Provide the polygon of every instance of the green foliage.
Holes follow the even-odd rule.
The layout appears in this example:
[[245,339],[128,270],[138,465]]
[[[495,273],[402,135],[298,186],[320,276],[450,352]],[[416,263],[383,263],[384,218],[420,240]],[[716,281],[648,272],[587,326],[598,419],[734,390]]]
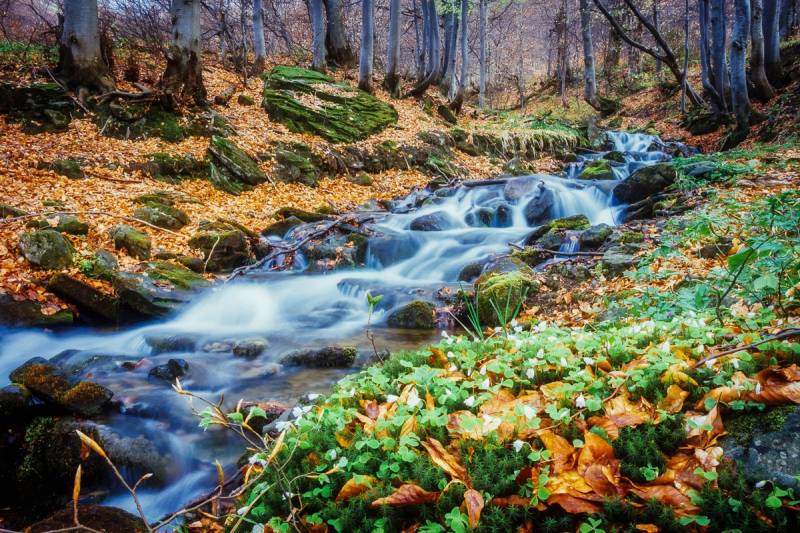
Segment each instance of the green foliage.
[[659,424],[645,424],[635,427],[625,427],[620,430],[619,438],[612,442],[615,455],[621,462],[621,472],[628,478],[641,483],[652,481],[664,472],[666,467],[665,454],[669,455],[675,452],[680,444],[686,437],[682,417],[671,417],[664,420]]

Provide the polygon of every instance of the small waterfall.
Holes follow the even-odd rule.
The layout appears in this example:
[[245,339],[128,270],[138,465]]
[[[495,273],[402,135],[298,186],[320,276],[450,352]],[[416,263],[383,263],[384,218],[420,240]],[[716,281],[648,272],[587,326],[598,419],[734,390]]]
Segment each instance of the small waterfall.
[[[609,146],[623,155],[612,164],[614,180],[588,180],[579,178],[587,163],[606,156],[608,152],[579,154],[560,176],[540,174],[510,178],[499,183],[451,187],[434,192],[419,191],[398,202],[368,227],[375,235],[370,238],[365,268],[316,274],[304,271],[309,262],[298,254],[291,272],[257,272],[238,282],[213,288],[176,315],[157,323],[110,333],[85,329],[51,333],[39,330],[15,329],[5,331],[0,346],[0,382],[5,382],[9,372],[32,356],[51,357],[69,348],[83,353],[108,355],[113,363],[110,368],[93,374],[93,379],[112,389],[131,415],[117,415],[108,423],[119,424],[141,412],[159,421],[167,432],[186,425],[187,409],[166,383],[153,383],[146,370],[175,356],[187,359],[190,370],[182,383],[189,389],[211,398],[292,399],[316,386],[323,390],[343,373],[335,370],[286,370],[271,380],[276,360],[287,350],[341,343],[364,343],[363,332],[368,318],[367,290],[385,297],[372,323],[380,322],[383,310],[416,297],[430,296],[443,287],[457,287],[459,274],[466,265],[483,263],[507,251],[510,243],[522,242],[535,227],[555,218],[583,214],[594,224],[618,224],[626,206],[616,204],[611,193],[616,184],[638,168],[669,158],[657,148],[663,146],[655,136],[609,131]],[[214,484],[213,459],[239,447],[215,443],[214,454],[191,449],[180,452],[203,455],[203,459],[182,466],[184,475],[177,484],[145,491],[145,505],[154,518],[173,510]],[[203,347],[249,336],[262,336],[270,342],[266,353],[248,361]],[[162,335],[187,335],[197,342],[193,353],[152,354],[145,338]],[[572,253],[579,249],[578,233],[569,232],[559,251]],[[114,495],[112,503],[131,509],[127,497]],[[141,366],[123,368],[121,363],[145,361]]]

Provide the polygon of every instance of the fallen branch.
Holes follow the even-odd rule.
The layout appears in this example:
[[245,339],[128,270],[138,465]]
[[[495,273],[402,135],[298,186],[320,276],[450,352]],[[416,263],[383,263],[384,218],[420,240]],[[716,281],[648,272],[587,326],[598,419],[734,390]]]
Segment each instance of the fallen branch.
[[547,253],[555,255],[568,256],[602,257],[605,254],[602,252],[580,251],[571,252],[533,247],[531,248],[526,248],[514,243],[508,243],[509,246],[520,251],[524,250],[529,251],[543,253]]
[[171,514],[166,515],[159,520],[152,528],[157,531],[178,518],[189,513],[196,511],[218,499],[230,499],[222,494],[229,487],[239,482],[242,476],[241,470],[237,470],[236,474],[222,484],[218,484],[211,492],[206,495],[196,499],[186,505],[181,509]]
[[499,178],[483,180],[474,180],[464,181],[460,183],[461,186],[468,187],[475,187],[506,184],[505,183],[512,178]]
[[800,328],[788,328],[758,341],[753,342],[746,345],[729,348],[717,353],[708,356],[695,363],[692,368],[697,368],[709,362],[724,356],[739,352],[748,350],[769,342],[780,340],[797,336],[800,336]]
[[40,217],[51,217],[55,215],[70,215],[93,216],[106,216],[143,224],[157,230],[159,230],[182,238],[182,234],[155,225],[146,221],[135,217],[123,215],[117,215],[109,212],[92,210],[90,211],[67,211],[45,212],[32,213],[9,218],[0,219],[0,225],[11,223],[28,219]]

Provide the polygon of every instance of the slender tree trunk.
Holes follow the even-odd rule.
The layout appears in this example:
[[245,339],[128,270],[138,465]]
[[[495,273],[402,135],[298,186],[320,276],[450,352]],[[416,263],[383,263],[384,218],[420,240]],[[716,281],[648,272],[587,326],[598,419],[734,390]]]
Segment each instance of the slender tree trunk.
[[266,60],[266,50],[264,30],[263,11],[263,7],[262,0],[253,0],[253,16],[254,50],[255,54],[254,71],[256,75],[263,71]]
[[689,50],[689,0],[685,0],[684,13],[684,28],[683,71],[683,79],[681,85],[681,97],[680,104],[682,113],[685,114],[687,110],[686,102],[686,98],[688,82]]
[[[419,8],[416,0],[413,0],[413,4],[415,40],[415,55],[416,77],[417,81],[419,82],[423,80],[425,76],[425,60],[426,42],[425,37],[427,34],[421,26],[419,22]],[[422,9],[423,26],[424,26],[425,14],[425,0],[422,0],[423,4]]]
[[243,82],[246,88],[248,80],[247,55],[248,55],[247,36],[247,18],[246,7],[247,5],[246,0],[241,0],[240,3],[241,49],[242,59],[241,63],[242,67]]
[[750,0],[735,0],[735,16],[732,31],[731,54],[731,98],[733,110],[739,131],[748,131],[750,118],[751,108],[747,87],[746,64],[746,55],[751,19]]
[[457,113],[461,110],[465,96],[469,72],[468,36],[469,20],[469,0],[461,0],[460,25],[460,45],[461,67],[460,76],[456,93],[450,105],[451,109]]
[[567,16],[567,0],[564,1],[557,15],[557,21],[556,26],[559,44],[558,53],[559,81],[559,93],[564,107],[568,107],[567,97],[566,93],[567,73],[568,52],[567,48],[568,42],[567,27],[568,29]]
[[726,27],[725,0],[711,0],[712,55],[712,66],[714,74],[715,89],[720,99],[721,110],[726,113],[728,109],[727,102],[727,97],[729,88],[726,55]]
[[342,16],[342,4],[341,0],[322,0],[327,18],[327,23],[325,37],[326,58],[336,65],[343,66],[352,64],[355,58],[351,47],[347,39]]
[[580,0],[581,25],[584,63],[584,98],[595,110],[600,110],[600,103],[597,94],[597,88],[592,30],[592,18],[589,4],[589,0]]
[[312,69],[322,72],[326,70],[325,24],[323,17],[323,0],[309,0],[308,6],[312,30]]
[[767,101],[774,97],[775,93],[767,77],[765,67],[765,55],[763,25],[763,0],[751,0],[751,39],[752,45],[750,59],[750,76],[754,86],[756,97],[762,101]]
[[450,2],[446,2],[445,5],[448,10],[444,15],[444,59],[443,57],[444,69],[441,88],[446,91],[454,90],[455,86],[456,63],[457,57],[456,53],[458,26],[458,19],[455,10],[455,6]]
[[94,91],[106,91],[114,88],[114,83],[107,66],[103,61],[101,51],[96,0],[64,0],[64,20],[59,53],[59,74],[68,87]]
[[436,0],[422,0],[424,17],[424,26],[426,49],[426,75],[408,94],[417,97],[421,96],[427,89],[430,85],[438,83],[441,78],[441,52],[438,17],[436,6]]
[[374,62],[374,33],[375,29],[374,16],[374,0],[362,0],[362,20],[361,47],[359,59],[359,88],[372,93],[372,86]]
[[710,14],[710,0],[699,0],[699,42],[701,70],[701,79],[704,92],[716,115],[722,113],[722,104],[714,82],[714,75],[712,67],[711,54],[711,49],[709,36]]
[[[655,0],[653,2],[653,24],[657,31],[659,31],[659,19],[658,2]],[[662,80],[662,64],[660,59],[656,59],[656,76],[659,82]]]
[[487,38],[488,16],[488,0],[479,0],[479,107],[486,110],[487,63]]
[[172,20],[172,41],[167,54],[167,66],[162,78],[162,85],[166,99],[166,104],[170,107],[176,107],[180,103],[192,99],[195,104],[202,105],[206,104],[206,91],[202,78],[201,50],[200,39],[201,5],[200,0],[172,0],[171,10]]
[[390,0],[389,11],[389,27],[387,47],[387,60],[386,75],[384,81],[384,88],[393,96],[399,96],[399,86],[400,80],[397,72],[400,60],[400,34],[401,0]]
[[780,50],[780,8],[781,0],[764,0],[764,16],[763,23],[765,51],[765,67],[767,76],[773,87],[781,87],[783,84],[783,71],[781,63]]

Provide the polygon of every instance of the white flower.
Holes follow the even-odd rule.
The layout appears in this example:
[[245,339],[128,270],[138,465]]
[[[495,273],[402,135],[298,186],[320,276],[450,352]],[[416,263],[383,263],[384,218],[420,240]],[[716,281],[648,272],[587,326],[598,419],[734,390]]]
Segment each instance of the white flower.
[[412,388],[407,400],[407,405],[413,408],[420,404],[421,400],[418,393],[416,388]]
[[349,397],[354,397],[356,392],[354,388],[352,388],[346,392],[345,395]]
[[297,406],[292,409],[292,414],[295,418],[299,418],[306,413],[310,411],[312,407],[310,406]]
[[513,329],[515,333],[521,333],[523,330],[524,329],[523,326],[519,325],[516,326],[515,325]]
[[761,480],[755,484],[755,488],[760,489],[764,487],[767,483],[767,481],[765,480]]
[[250,533],[265,533],[265,528],[263,524],[255,524],[252,529]]
[[543,358],[545,354],[544,350],[543,349],[539,349],[537,353],[536,352],[536,357],[539,358]]
[[520,440],[515,440],[513,443],[513,447],[516,452],[518,453],[521,451],[525,444],[525,442]]
[[528,368],[525,373],[526,377],[527,377],[532,380],[535,379],[535,369],[533,368]]
[[466,372],[466,374],[469,378],[472,375],[473,371],[472,369],[468,369]]
[[564,367],[568,366],[568,363],[565,357],[561,357],[560,362],[561,366]]
[[457,371],[458,367],[454,364],[451,364],[449,368],[449,370],[453,372]]
[[754,391],[756,395],[760,395],[762,392],[762,386],[760,382],[759,382],[757,383],[756,384],[755,389]]
[[455,356],[454,352],[450,351],[448,351],[446,355],[448,359],[452,359],[456,357]]
[[328,455],[331,460],[336,459],[336,458],[338,455],[338,453],[336,449],[332,449],[328,451]]
[[540,321],[539,323],[534,326],[533,331],[537,333],[540,333],[547,329],[547,322],[545,321]]
[[499,326],[498,326],[494,328],[494,332],[497,333],[501,333],[503,330],[503,328]]
[[387,403],[396,403],[399,398],[398,396],[393,394],[390,394],[386,396],[386,399]]
[[705,366],[708,368],[712,368],[713,366],[713,362],[712,360],[709,360],[705,361]]
[[307,396],[308,400],[310,401],[314,401],[320,397],[321,395],[317,393],[309,393]]
[[266,465],[266,460],[261,457],[258,455],[254,455],[249,457],[248,461],[251,465],[255,464],[259,464],[263,466]]
[[535,408],[528,405],[523,405],[523,408],[522,406],[524,416],[529,420],[533,419],[538,411]]
[[590,366],[594,364],[594,359],[590,357],[584,357],[583,360],[585,364]]
[[487,371],[487,367],[486,366],[482,366],[479,372],[482,375],[486,375]]
[[739,368],[739,362],[738,358],[733,358],[731,361],[732,364],[734,368],[738,370]]
[[517,320],[516,319],[512,319],[510,323],[510,324],[512,327],[516,327],[518,324]]
[[475,402],[475,400],[474,396],[469,396],[468,398],[464,400],[464,404],[468,407],[472,408],[474,406]]
[[452,394],[451,390],[446,388],[442,396],[445,399],[449,398]]
[[580,409],[585,408],[586,404],[586,402],[585,397],[581,393],[575,400],[575,406]]
[[293,425],[290,421],[278,421],[276,422],[275,423],[275,428],[280,432],[282,432],[288,429]]
[[487,377],[480,385],[480,387],[484,389],[488,389],[491,387],[491,383],[489,379]]
[[701,354],[705,352],[705,345],[701,344],[696,348],[697,353]]
[[669,340],[665,340],[660,347],[661,350],[667,353],[669,353],[671,350],[671,346]]
[[445,339],[449,339],[450,337],[447,331],[446,330],[442,330],[441,335],[441,337]]

